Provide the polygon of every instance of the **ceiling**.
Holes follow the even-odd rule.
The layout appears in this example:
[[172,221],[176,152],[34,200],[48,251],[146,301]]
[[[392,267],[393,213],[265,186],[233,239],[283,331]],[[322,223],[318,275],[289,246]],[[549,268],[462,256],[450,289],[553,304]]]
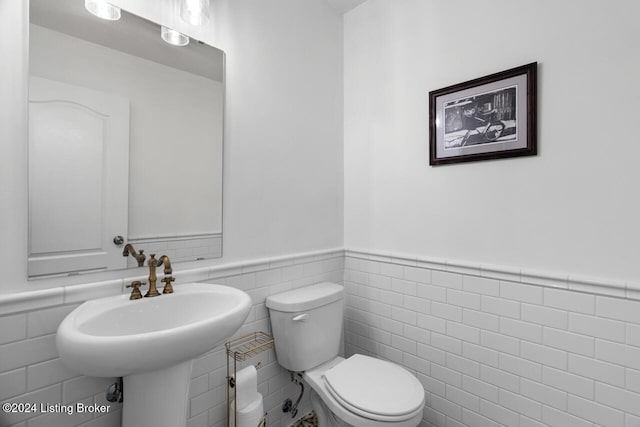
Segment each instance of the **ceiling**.
[[343,14],[351,10],[361,4],[367,0],[327,0],[328,3],[341,14]]

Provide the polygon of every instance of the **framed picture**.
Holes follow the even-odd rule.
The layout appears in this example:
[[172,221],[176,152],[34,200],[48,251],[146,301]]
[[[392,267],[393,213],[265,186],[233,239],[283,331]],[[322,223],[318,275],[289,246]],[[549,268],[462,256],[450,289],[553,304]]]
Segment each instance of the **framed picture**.
[[537,62],[429,92],[429,123],[430,139],[429,143],[430,165],[434,165],[522,156],[537,155],[536,130],[536,96]]

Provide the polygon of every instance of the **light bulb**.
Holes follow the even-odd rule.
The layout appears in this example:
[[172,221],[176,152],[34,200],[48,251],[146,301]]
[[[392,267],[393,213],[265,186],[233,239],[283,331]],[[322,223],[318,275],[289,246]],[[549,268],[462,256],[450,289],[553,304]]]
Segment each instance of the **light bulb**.
[[161,36],[164,41],[172,45],[179,46],[186,46],[190,41],[189,37],[177,31],[161,25]]
[[209,18],[209,0],[181,0],[180,7],[180,15],[183,21],[195,26],[200,26],[206,23]]
[[85,8],[93,15],[103,19],[113,21],[121,19],[121,9],[112,5],[104,0],[85,0]]

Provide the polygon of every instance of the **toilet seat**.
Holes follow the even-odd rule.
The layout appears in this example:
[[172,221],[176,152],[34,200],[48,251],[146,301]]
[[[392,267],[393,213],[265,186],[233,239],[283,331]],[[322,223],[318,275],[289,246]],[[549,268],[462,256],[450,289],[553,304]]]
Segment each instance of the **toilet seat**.
[[[326,362],[311,369],[304,371],[303,376],[305,380],[328,408],[335,415],[350,426],[359,427],[415,427],[420,424],[423,414],[423,406],[416,408],[410,418],[399,421],[381,421],[372,419],[370,413],[365,416],[359,415],[349,409],[341,402],[334,398],[328,387],[324,378],[324,374],[332,368],[344,362],[344,358],[338,356]],[[424,399],[424,390],[420,391],[420,399]]]
[[424,404],[424,391],[420,382],[410,373],[399,365],[386,361],[362,355],[356,354],[332,367],[324,373],[323,378],[327,391],[346,409],[360,416],[370,419],[385,422],[397,422],[406,420],[414,417],[417,411],[421,411]]

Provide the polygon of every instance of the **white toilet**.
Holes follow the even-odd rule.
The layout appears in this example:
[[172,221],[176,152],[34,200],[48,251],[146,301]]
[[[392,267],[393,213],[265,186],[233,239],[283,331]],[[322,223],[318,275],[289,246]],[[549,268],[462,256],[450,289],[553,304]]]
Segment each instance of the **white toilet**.
[[339,425],[363,426],[416,427],[422,418],[425,395],[422,385],[413,375],[402,367],[390,362],[359,354],[354,355],[347,359],[338,356],[342,337],[344,289],[340,284],[324,282],[267,297],[266,305],[269,309],[277,359],[280,365],[291,371],[303,373],[304,380],[312,387],[312,404],[317,415],[320,427]]

